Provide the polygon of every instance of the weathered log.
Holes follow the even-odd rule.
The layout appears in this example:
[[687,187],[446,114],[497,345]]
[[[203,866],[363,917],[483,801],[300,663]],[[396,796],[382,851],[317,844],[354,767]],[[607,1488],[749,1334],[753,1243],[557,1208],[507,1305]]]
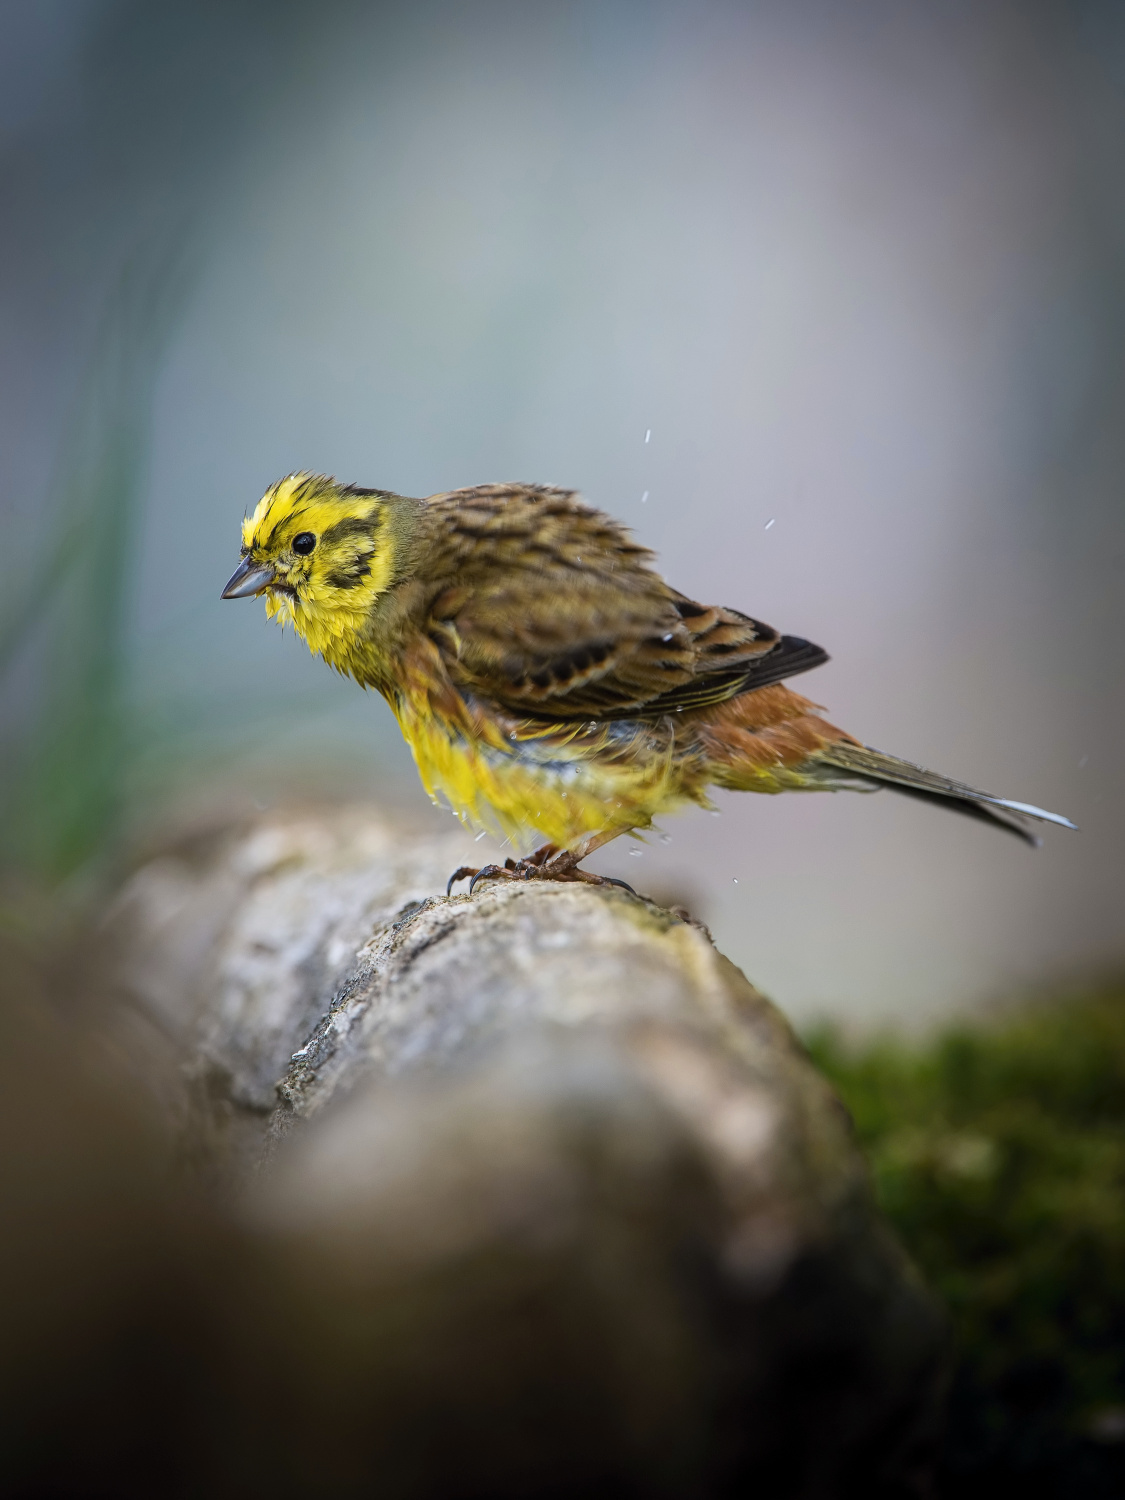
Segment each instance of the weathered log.
[[[318,1493],[441,1496],[566,1494],[872,1496],[924,1493],[942,1366],[942,1320],[876,1212],[845,1112],[779,1014],[688,918],[616,889],[497,881],[450,899],[438,894],[464,843],[408,840],[370,811],[280,818],[149,861],[124,888],[107,925],[118,955],[115,983],[180,1072],[169,1103],[188,1155],[224,1185],[251,1282],[254,1337],[269,1350],[268,1400],[248,1403],[242,1436],[259,1483]],[[292,1412],[282,1461],[271,1432]]]

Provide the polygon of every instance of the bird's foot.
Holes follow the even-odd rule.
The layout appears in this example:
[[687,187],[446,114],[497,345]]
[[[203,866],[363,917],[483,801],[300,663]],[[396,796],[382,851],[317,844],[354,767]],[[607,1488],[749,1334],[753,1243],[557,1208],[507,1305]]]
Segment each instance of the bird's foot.
[[546,844],[526,858],[518,860],[508,858],[503,865],[492,864],[479,868],[461,866],[452,874],[447,885],[447,895],[451,893],[452,886],[461,879],[470,878],[469,894],[472,894],[478,882],[489,879],[521,880],[542,880],[619,887],[636,894],[632,887],[622,880],[598,875],[578,868],[579,858],[569,851],[561,850],[555,845]]

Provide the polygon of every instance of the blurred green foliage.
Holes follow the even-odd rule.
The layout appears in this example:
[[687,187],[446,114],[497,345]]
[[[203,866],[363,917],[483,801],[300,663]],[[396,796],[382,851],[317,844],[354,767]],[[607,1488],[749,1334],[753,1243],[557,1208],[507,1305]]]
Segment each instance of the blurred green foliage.
[[18,651],[38,634],[36,709],[0,784],[0,864],[14,864],[52,884],[67,878],[99,855],[111,851],[122,821],[122,784],[130,757],[137,751],[137,725],[131,722],[125,689],[128,624],[140,503],[148,465],[153,394],[160,366],[190,289],[194,267],[185,232],[153,236],[123,266],[103,309],[99,330],[51,489],[42,555],[7,578],[0,624],[0,675]]
[[956,1026],[921,1045],[886,1039],[853,1048],[827,1028],[810,1038],[810,1050],[848,1104],[869,1159],[879,1200],[920,1267],[952,1313],[956,1354],[945,1455],[943,1492],[960,1497],[1002,1493],[1018,1484],[1021,1497],[1125,1495],[1125,979],[1007,1011],[987,1027]]

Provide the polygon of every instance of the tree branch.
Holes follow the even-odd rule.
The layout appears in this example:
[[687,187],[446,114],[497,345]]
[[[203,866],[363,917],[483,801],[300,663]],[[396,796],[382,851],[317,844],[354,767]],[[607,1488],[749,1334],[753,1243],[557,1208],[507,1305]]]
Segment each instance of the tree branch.
[[167,854],[140,869],[122,892],[109,923],[119,953],[116,982],[155,1037],[184,1061],[173,1109],[193,1157],[224,1182],[260,1252],[273,1307],[292,1310],[281,1339],[303,1417],[286,1458],[288,1479],[315,1488],[339,1470],[390,1494],[652,1493],[871,1496],[922,1493],[942,1368],[942,1321],[876,1212],[846,1114],[778,1013],[713,946],[705,929],[620,890],[515,882],[481,886],[473,898],[435,896],[464,847],[447,840],[412,843],[372,813],[270,819],[217,843]]

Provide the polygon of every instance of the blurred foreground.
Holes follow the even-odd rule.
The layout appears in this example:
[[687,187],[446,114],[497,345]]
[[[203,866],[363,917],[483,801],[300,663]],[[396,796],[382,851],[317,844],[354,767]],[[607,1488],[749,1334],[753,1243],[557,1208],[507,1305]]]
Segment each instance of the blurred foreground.
[[[348,814],[268,820],[164,851],[135,874],[101,927],[48,968],[8,941],[0,960],[6,1077],[0,1104],[0,1292],[0,1448],[9,1494],[33,1497],[278,1493],[451,1495],[726,1494],[750,1463],[771,1496],[924,1495],[935,1324],[873,1224],[843,1125],[772,1011],[687,922],[616,892],[491,886],[471,900],[432,899],[438,872],[456,861],[455,833],[426,844]],[[953,1316],[957,1361],[939,1470],[941,1495],[1096,1500],[1121,1493],[1125,1452],[1125,984],[1060,995],[914,1046],[888,1042],[856,1052],[822,1033],[812,1051],[851,1107],[882,1207]],[[272,1128],[274,1164],[263,1177],[251,1170]]]
[[0,1102],[3,1133],[23,1146],[0,1163],[6,1337],[0,1347],[0,1396],[9,1494],[306,1495],[422,1500],[547,1496],[736,1497],[752,1484],[773,1500],[894,1500],[927,1492],[945,1361],[944,1319],[878,1216],[844,1113],[779,1014],[688,919],[618,890],[494,881],[469,898],[432,895],[456,857],[454,836],[404,841],[386,821],[354,810],[338,816],[275,816],[164,851],[135,872],[82,955],[106,986],[107,1008],[81,1036],[42,1007],[6,1017],[17,1081]]

